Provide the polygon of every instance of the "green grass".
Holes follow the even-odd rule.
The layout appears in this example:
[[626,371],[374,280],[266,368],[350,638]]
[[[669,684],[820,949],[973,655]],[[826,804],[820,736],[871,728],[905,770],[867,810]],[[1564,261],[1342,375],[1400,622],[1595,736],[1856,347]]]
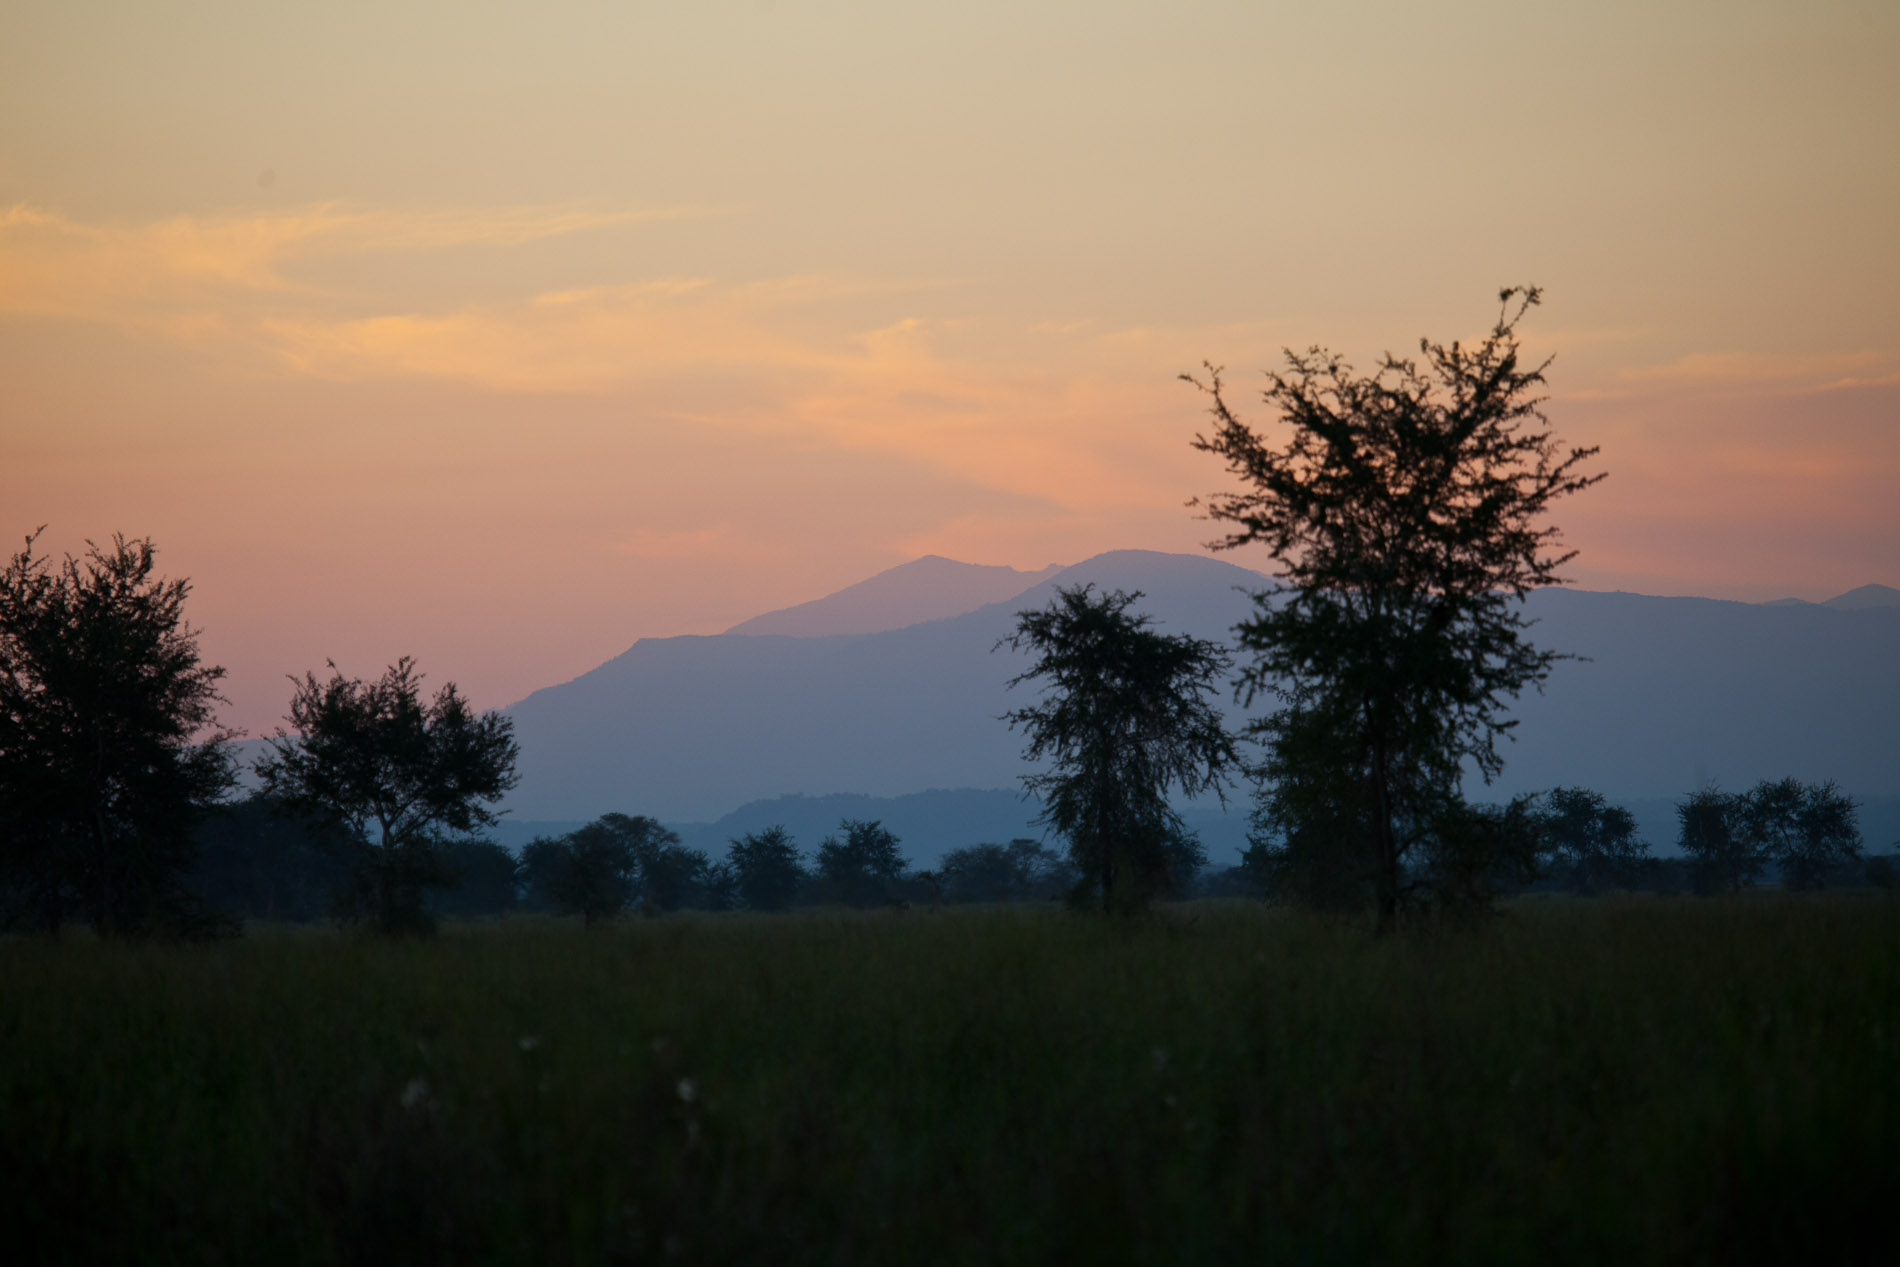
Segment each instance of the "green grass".
[[450,928],[430,943],[389,944],[323,929],[256,930],[240,942],[202,946],[0,943],[0,1156],[8,1159],[12,1233],[82,1260],[219,1262],[475,1261],[1056,1262],[1761,1260],[1811,1256],[1889,1222],[1900,1194],[1900,906],[1887,898],[1837,895],[1809,899],[1522,901],[1482,927],[1415,931],[1377,942],[1359,927],[1242,904],[1192,903],[1132,924],[1032,909],[635,920],[601,931],[536,920]]

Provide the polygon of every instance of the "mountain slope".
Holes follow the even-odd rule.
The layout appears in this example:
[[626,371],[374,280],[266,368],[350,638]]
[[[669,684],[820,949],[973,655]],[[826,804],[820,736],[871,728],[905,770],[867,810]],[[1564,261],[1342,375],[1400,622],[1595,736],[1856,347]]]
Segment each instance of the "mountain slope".
[[[1024,663],[1008,650],[991,651],[1022,609],[1047,605],[1055,586],[1087,582],[1147,592],[1140,608],[1158,616],[1162,629],[1224,639],[1247,610],[1260,576],[1217,559],[1124,550],[1079,563],[1002,603],[888,632],[824,637],[728,636],[649,639],[573,682],[539,691],[511,708],[522,750],[522,784],[509,803],[521,819],[585,819],[614,808],[679,821],[710,821],[750,801],[787,794],[900,796],[930,788],[1015,788],[1023,741],[996,718],[1018,702],[1003,685]],[[1862,796],[1900,791],[1900,608],[1853,610],[1548,590],[1530,600],[1536,643],[1591,658],[1559,664],[1546,692],[1519,701],[1518,743],[1505,745],[1506,775],[1485,798],[1565,783],[1591,786],[1613,797],[1676,797],[1710,778],[1735,788],[1765,777],[1833,778]]]
[[1868,584],[1849,591],[1825,601],[1822,605],[1837,610],[1863,610],[1875,608],[1900,609],[1900,589],[1880,584]]
[[778,635],[802,637],[885,632],[925,621],[946,618],[1013,597],[1063,570],[1056,564],[1037,573],[1006,567],[966,564],[931,554],[885,571],[825,597],[748,619],[725,631],[729,635]]
[[996,718],[1012,704],[1003,684],[1027,662],[1006,650],[992,651],[1022,609],[1048,605],[1055,585],[1090,583],[1148,593],[1143,609],[1167,615],[1163,628],[1219,638],[1250,606],[1234,586],[1259,586],[1257,574],[1214,560],[1126,550],[1077,564],[1010,600],[950,618],[883,633],[806,638],[731,635],[647,639],[574,681],[537,692],[510,708],[521,745],[521,786],[508,803],[519,818],[586,818],[617,807],[687,821],[714,819],[746,801],[785,794],[851,792],[892,797],[932,787],[1006,788],[1016,786],[1021,742]]

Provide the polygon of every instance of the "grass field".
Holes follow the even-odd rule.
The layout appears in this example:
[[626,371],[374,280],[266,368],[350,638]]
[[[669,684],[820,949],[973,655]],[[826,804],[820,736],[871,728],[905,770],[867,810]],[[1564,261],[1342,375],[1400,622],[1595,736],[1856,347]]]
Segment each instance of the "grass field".
[[1130,924],[1031,908],[638,919],[592,933],[550,920],[449,927],[433,941],[390,945],[328,929],[268,929],[208,947],[0,942],[0,1134],[11,1242],[52,1247],[50,1259],[176,1262],[514,1261],[1005,1262],[1763,1261],[1856,1251],[1890,1262],[1900,1201],[1900,904],[1878,894],[1719,900],[1522,900],[1483,926],[1370,938],[1364,928],[1244,904],[1190,903]]

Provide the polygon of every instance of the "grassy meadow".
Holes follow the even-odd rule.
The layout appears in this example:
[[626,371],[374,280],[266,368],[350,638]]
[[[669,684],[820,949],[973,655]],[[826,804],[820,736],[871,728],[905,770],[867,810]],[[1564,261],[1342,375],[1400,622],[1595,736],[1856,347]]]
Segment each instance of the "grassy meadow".
[[1722,899],[1521,899],[1478,927],[1413,929],[1379,942],[1363,927],[1246,903],[1190,902],[1130,923],[1032,907],[632,919],[591,932],[551,919],[447,926],[434,940],[394,944],[323,928],[256,928],[238,942],[183,946],[0,942],[0,1138],[13,1243],[47,1247],[38,1262],[972,1262],[1763,1261],[1892,1248],[1900,1176],[1900,902],[1864,893]]

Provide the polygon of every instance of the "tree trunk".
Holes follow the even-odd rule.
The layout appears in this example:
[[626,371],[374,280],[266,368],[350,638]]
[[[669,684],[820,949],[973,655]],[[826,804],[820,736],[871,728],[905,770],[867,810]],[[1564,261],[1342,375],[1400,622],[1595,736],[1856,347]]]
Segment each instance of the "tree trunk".
[[1375,748],[1374,776],[1378,847],[1377,872],[1375,884],[1377,909],[1376,936],[1383,937],[1395,931],[1397,922],[1398,854],[1388,782],[1387,762],[1383,744]]
[[108,832],[100,798],[105,781],[105,757],[103,735],[95,733],[95,765],[92,809],[99,854],[99,904],[96,926],[101,937],[110,938],[114,931],[111,884],[111,862]]
[[109,840],[102,810],[95,802],[94,809],[95,828],[99,850],[100,884],[98,928],[101,937],[109,938],[114,934]]

